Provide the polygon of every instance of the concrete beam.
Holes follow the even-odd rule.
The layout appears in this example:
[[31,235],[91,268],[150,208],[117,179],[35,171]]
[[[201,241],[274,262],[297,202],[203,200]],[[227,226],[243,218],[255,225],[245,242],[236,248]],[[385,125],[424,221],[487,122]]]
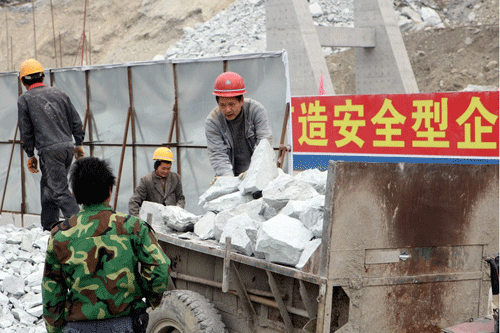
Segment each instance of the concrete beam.
[[328,47],[375,47],[376,43],[376,32],[374,28],[367,27],[367,28],[334,27],[325,26],[316,26],[316,29],[319,40],[321,46]]
[[324,84],[324,90],[327,95],[334,95],[334,90],[324,56],[308,5],[307,0],[268,0],[266,3],[266,38],[268,51],[287,50],[289,62],[291,93],[294,96],[317,95],[321,76],[323,74]]
[[355,26],[358,28],[375,28],[377,41],[375,47],[371,48],[355,48],[356,88],[357,94],[407,93],[419,93],[415,77],[409,60],[399,27],[396,14],[393,8],[392,1],[388,0],[354,0],[354,6]]

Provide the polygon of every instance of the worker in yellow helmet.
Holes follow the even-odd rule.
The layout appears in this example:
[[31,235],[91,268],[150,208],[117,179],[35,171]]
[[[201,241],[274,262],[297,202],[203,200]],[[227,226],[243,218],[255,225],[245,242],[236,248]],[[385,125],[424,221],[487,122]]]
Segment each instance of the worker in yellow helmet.
[[[43,230],[50,230],[59,223],[60,210],[67,219],[80,210],[74,197],[69,190],[67,178],[73,157],[78,159],[84,156],[82,144],[84,137],[84,132],[81,119],[70,99],[60,88],[46,86],[43,82],[45,74],[42,65],[35,59],[28,59],[21,64],[19,78],[27,91],[18,98],[18,122],[22,142],[22,146],[28,157],[27,167],[31,173],[39,173],[38,163],[39,161],[42,175],[40,182],[41,198],[41,222]],[[35,147],[40,161],[35,156],[34,151]]]
[[132,196],[129,201],[129,213],[138,217],[141,205],[145,201],[156,202],[168,206],[174,206],[185,207],[185,198],[183,194],[181,179],[179,174],[171,171],[172,163],[174,159],[172,151],[164,146],[156,149],[153,155],[154,165],[154,171],[142,177]]

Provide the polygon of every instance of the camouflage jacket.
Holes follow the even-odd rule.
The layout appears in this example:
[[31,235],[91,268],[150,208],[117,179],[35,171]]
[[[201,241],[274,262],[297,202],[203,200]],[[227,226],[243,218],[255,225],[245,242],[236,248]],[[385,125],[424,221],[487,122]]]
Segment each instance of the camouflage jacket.
[[42,287],[44,320],[48,332],[61,332],[67,321],[79,321],[103,319],[129,315],[136,310],[148,307],[141,298],[145,297],[148,304],[154,307],[158,306],[168,283],[168,270],[170,261],[161,248],[153,232],[145,222],[135,217],[115,212],[108,204],[84,205],[81,211],[56,227],[51,232],[48,245]]

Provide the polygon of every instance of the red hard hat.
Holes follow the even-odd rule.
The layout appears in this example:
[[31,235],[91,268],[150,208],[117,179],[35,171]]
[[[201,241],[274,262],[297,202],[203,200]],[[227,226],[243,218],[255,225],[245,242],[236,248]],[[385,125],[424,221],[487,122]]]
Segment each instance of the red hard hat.
[[220,74],[215,81],[213,94],[217,96],[224,97],[232,97],[242,95],[246,93],[245,86],[243,79],[240,75],[234,72],[225,72]]

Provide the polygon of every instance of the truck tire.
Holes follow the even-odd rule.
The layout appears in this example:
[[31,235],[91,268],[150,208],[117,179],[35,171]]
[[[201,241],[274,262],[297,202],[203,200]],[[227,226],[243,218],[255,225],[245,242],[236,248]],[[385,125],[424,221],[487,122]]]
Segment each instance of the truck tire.
[[220,316],[214,306],[203,296],[195,292],[187,290],[173,290],[165,293],[163,297],[162,302],[158,308],[150,312],[148,325],[146,333],[221,333],[226,332],[225,326]]

